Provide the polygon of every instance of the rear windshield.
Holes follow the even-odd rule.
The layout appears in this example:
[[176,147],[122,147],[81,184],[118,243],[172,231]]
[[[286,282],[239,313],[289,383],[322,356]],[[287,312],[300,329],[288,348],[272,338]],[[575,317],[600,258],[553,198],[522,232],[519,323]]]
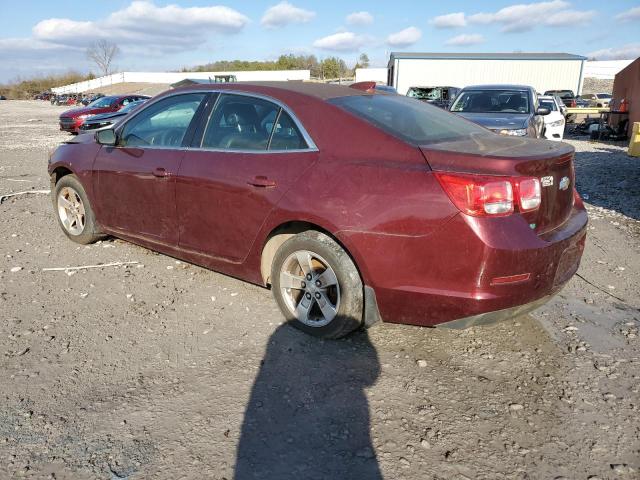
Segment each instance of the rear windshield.
[[575,97],[573,91],[567,90],[551,90],[553,91],[549,91],[545,92],[545,95],[556,95],[560,97],[561,98],[571,98]]
[[540,99],[538,104],[542,107],[547,108],[551,111],[557,111],[557,107],[555,101],[546,99]]
[[89,104],[90,107],[101,108],[108,107],[115,103],[119,97],[102,97]]
[[526,114],[530,112],[529,103],[529,96],[527,91],[519,90],[501,90],[490,89],[486,90],[463,90],[456,99],[450,110],[454,112],[485,113],[507,113]]
[[412,144],[419,145],[462,139],[477,135],[492,135],[492,133],[479,126],[441,109],[423,102],[402,96],[378,95],[364,95],[362,96],[349,96],[330,99],[329,102],[363,119],[386,132]]

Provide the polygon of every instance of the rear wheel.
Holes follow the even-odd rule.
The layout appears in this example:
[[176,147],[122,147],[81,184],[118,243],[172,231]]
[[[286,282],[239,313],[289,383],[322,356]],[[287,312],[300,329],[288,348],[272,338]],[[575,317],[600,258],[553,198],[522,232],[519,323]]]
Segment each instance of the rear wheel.
[[331,339],[343,337],[362,325],[363,311],[363,285],[356,267],[347,253],[331,237],[316,231],[308,231],[297,235],[284,242],[276,254],[271,269],[272,292],[284,316],[297,328],[315,336]]
[[87,244],[92,243],[104,237],[99,230],[96,223],[94,214],[84,189],[75,175],[66,175],[59,180],[56,184],[52,197],[54,208],[57,214],[58,221],[65,234],[73,241],[82,244]]

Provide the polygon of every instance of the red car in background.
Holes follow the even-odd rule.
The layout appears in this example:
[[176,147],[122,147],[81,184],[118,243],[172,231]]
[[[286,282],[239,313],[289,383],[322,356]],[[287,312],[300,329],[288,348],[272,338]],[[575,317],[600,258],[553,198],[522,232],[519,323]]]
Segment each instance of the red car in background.
[[81,136],[59,147],[49,161],[54,209],[63,231],[72,240],[86,245],[108,234],[270,288],[283,314],[296,327],[322,338],[336,338],[377,320],[418,325],[464,327],[515,316],[535,308],[557,293],[577,270],[585,244],[587,213],[575,188],[573,147],[564,143],[499,135],[436,107],[407,97],[326,84],[274,82],[268,83],[188,86],[159,95],[112,128]]
[[59,116],[60,130],[77,134],[81,125],[87,117],[97,114],[114,112],[119,110],[124,106],[131,102],[143,99],[147,99],[151,97],[144,95],[124,95],[120,96],[107,96],[100,98],[86,106],[65,111]]

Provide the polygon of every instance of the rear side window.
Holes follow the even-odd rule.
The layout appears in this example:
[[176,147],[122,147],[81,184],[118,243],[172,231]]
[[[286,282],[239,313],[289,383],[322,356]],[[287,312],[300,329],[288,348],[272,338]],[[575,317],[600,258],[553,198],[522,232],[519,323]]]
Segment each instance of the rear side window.
[[272,135],[271,141],[269,146],[269,150],[291,150],[306,149],[308,147],[299,130],[287,112],[283,110],[281,110]]
[[261,99],[246,96],[222,94],[219,99],[209,119],[202,141],[202,147],[207,148],[229,150],[266,150],[279,109],[275,104]]
[[487,130],[439,108],[420,101],[402,96],[380,95],[364,95],[333,98],[329,102],[365,120],[379,128],[411,144],[420,145],[466,138],[473,135],[492,135]]
[[181,146],[188,128],[206,93],[195,93],[193,94],[175,95],[156,102],[145,109],[126,123],[120,136],[120,146],[132,146],[143,147],[147,146],[173,148]]

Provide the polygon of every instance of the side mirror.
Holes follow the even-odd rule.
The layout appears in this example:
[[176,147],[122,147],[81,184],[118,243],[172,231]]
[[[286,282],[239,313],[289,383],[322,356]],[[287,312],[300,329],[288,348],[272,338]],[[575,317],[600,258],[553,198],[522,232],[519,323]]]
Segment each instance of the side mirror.
[[101,145],[111,146],[115,146],[117,141],[116,135],[113,129],[106,129],[104,130],[100,130],[96,132],[95,137],[96,142]]
[[544,107],[540,107],[536,110],[536,114],[539,115],[547,115],[550,113],[550,109]]

